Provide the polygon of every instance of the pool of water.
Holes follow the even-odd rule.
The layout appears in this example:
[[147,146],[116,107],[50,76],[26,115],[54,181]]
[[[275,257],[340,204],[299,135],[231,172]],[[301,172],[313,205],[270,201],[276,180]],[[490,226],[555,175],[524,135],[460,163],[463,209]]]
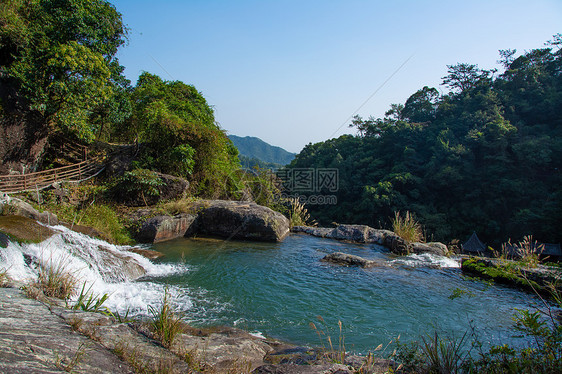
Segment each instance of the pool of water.
[[[316,345],[321,343],[309,323],[325,328],[335,341],[339,337],[338,321],[342,321],[347,350],[363,353],[381,344],[385,345],[399,336],[401,341],[412,341],[435,331],[458,338],[475,332],[484,344],[515,343],[519,340],[512,318],[516,308],[533,308],[539,301],[532,295],[502,286],[491,285],[464,277],[454,260],[429,256],[413,256],[399,258],[385,252],[384,248],[373,245],[357,245],[303,235],[291,235],[282,243],[239,242],[200,238],[192,239],[179,239],[153,245],[154,249],[166,254],[160,263],[180,265],[187,270],[160,277],[147,278],[142,281],[169,286],[178,309],[190,323],[201,326],[229,325],[294,343]],[[336,251],[348,253],[380,261],[382,266],[367,269],[339,266],[319,261],[327,254]],[[456,289],[465,293],[460,297],[451,298]],[[319,322],[318,316],[323,317],[324,323]]]

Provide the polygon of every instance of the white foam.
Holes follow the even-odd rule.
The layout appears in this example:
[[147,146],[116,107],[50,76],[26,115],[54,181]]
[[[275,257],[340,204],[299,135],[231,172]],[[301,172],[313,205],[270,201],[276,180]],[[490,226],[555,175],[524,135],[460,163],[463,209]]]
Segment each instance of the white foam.
[[[137,280],[119,266],[124,259],[145,270],[145,277],[162,277],[177,273],[185,273],[190,270],[185,264],[155,264],[143,256],[129,251],[130,246],[118,246],[73,231],[61,226],[49,227],[58,232],[50,238],[38,244],[19,244],[10,242],[6,248],[0,251],[0,270],[6,269],[7,275],[14,280],[24,282],[32,282],[37,280],[39,263],[47,266],[60,264],[78,280],[80,285],[85,284],[85,289],[99,296],[106,294],[110,295],[104,305],[111,310],[122,314],[129,310],[129,316],[147,314],[148,305],[157,306],[162,302],[164,291],[167,287],[174,305],[183,310],[187,310],[193,305],[186,290],[175,286],[169,286],[149,281]],[[121,262],[114,260],[120,258]]]
[[458,260],[448,257],[431,254],[427,253],[422,254],[412,254],[389,262],[398,265],[403,265],[412,267],[435,266],[443,268],[460,268],[460,264]]

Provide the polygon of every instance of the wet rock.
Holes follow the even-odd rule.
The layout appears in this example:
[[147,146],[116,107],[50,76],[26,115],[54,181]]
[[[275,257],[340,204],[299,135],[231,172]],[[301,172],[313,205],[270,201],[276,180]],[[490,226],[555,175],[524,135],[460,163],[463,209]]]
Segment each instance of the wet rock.
[[392,232],[390,234],[385,236],[383,244],[386,247],[392,252],[399,255],[407,255],[411,253],[411,245],[407,240],[403,239],[396,234]]
[[151,260],[157,259],[161,257],[166,256],[162,253],[154,250],[151,250],[135,247],[129,249],[129,251],[138,254]]
[[368,233],[370,227],[363,225],[339,225],[333,229],[329,236],[334,239],[343,240],[361,243],[365,243],[367,241]]
[[377,261],[368,260],[363,258],[359,256],[348,254],[340,252],[336,252],[328,255],[324,257],[321,261],[328,262],[340,265],[347,266],[358,266],[363,268],[367,268],[379,265]]
[[104,234],[93,228],[88,226],[73,224],[62,223],[62,226],[79,233],[92,237],[94,237],[102,239],[108,241],[108,239]]
[[387,236],[392,236],[396,235],[392,231],[376,229],[365,225],[353,225],[341,224],[334,228],[296,226],[292,228],[292,232],[300,232],[319,237],[361,243],[369,243],[383,245]]
[[18,241],[38,243],[51,237],[56,232],[49,228],[38,223],[33,219],[27,217],[16,215],[9,216],[0,216],[0,231]]
[[[86,260],[90,262],[96,261],[100,262],[98,267],[102,273],[102,277],[107,281],[119,282],[135,280],[145,275],[147,271],[130,255],[122,254],[103,246],[98,246],[98,259],[90,258]],[[120,271],[116,273],[114,269],[119,269]]]
[[303,233],[314,236],[319,237],[325,238],[330,236],[333,230],[332,228],[315,227],[303,226],[295,226],[291,228],[291,231],[297,233]]
[[269,241],[282,241],[289,232],[289,222],[287,218],[280,213],[254,203],[233,201],[212,200],[212,201],[203,201],[199,207],[199,233],[217,236],[230,239],[235,239]]
[[448,250],[446,245],[438,242],[422,243],[414,242],[416,243],[411,243],[410,250],[413,253],[419,254],[424,253],[428,253],[442,256],[446,255]]
[[183,213],[175,216],[158,216],[150,218],[145,221],[136,235],[136,239],[140,242],[147,243],[154,243],[168,240],[180,237],[188,236],[192,233],[196,231],[197,224],[195,215]]

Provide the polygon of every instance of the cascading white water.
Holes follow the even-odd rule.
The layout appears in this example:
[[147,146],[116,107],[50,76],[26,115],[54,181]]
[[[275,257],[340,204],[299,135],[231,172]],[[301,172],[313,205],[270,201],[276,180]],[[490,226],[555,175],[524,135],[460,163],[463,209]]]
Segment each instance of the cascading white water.
[[[96,295],[109,294],[108,298],[104,305],[113,311],[124,313],[128,310],[130,315],[146,315],[148,305],[157,305],[162,301],[165,285],[150,281],[154,278],[189,272],[188,266],[180,264],[154,264],[144,257],[128,250],[132,247],[114,245],[73,231],[61,226],[49,227],[57,233],[39,244],[19,244],[10,242],[6,248],[0,248],[0,270],[5,269],[7,274],[11,279],[25,283],[37,280],[39,263],[45,266],[62,266],[78,280],[79,288],[85,283],[85,289]],[[185,289],[170,286],[169,291],[176,303],[186,310],[190,307],[191,301]]]

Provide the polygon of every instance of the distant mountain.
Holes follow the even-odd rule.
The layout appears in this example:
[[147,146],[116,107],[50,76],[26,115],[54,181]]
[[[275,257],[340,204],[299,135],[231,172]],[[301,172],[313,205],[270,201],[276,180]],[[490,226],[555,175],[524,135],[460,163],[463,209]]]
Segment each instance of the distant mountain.
[[251,159],[257,159],[266,163],[270,163],[282,165],[285,165],[289,163],[295,158],[296,154],[287,151],[280,147],[273,146],[256,137],[241,137],[233,135],[229,135],[229,137],[238,149],[241,155]]

